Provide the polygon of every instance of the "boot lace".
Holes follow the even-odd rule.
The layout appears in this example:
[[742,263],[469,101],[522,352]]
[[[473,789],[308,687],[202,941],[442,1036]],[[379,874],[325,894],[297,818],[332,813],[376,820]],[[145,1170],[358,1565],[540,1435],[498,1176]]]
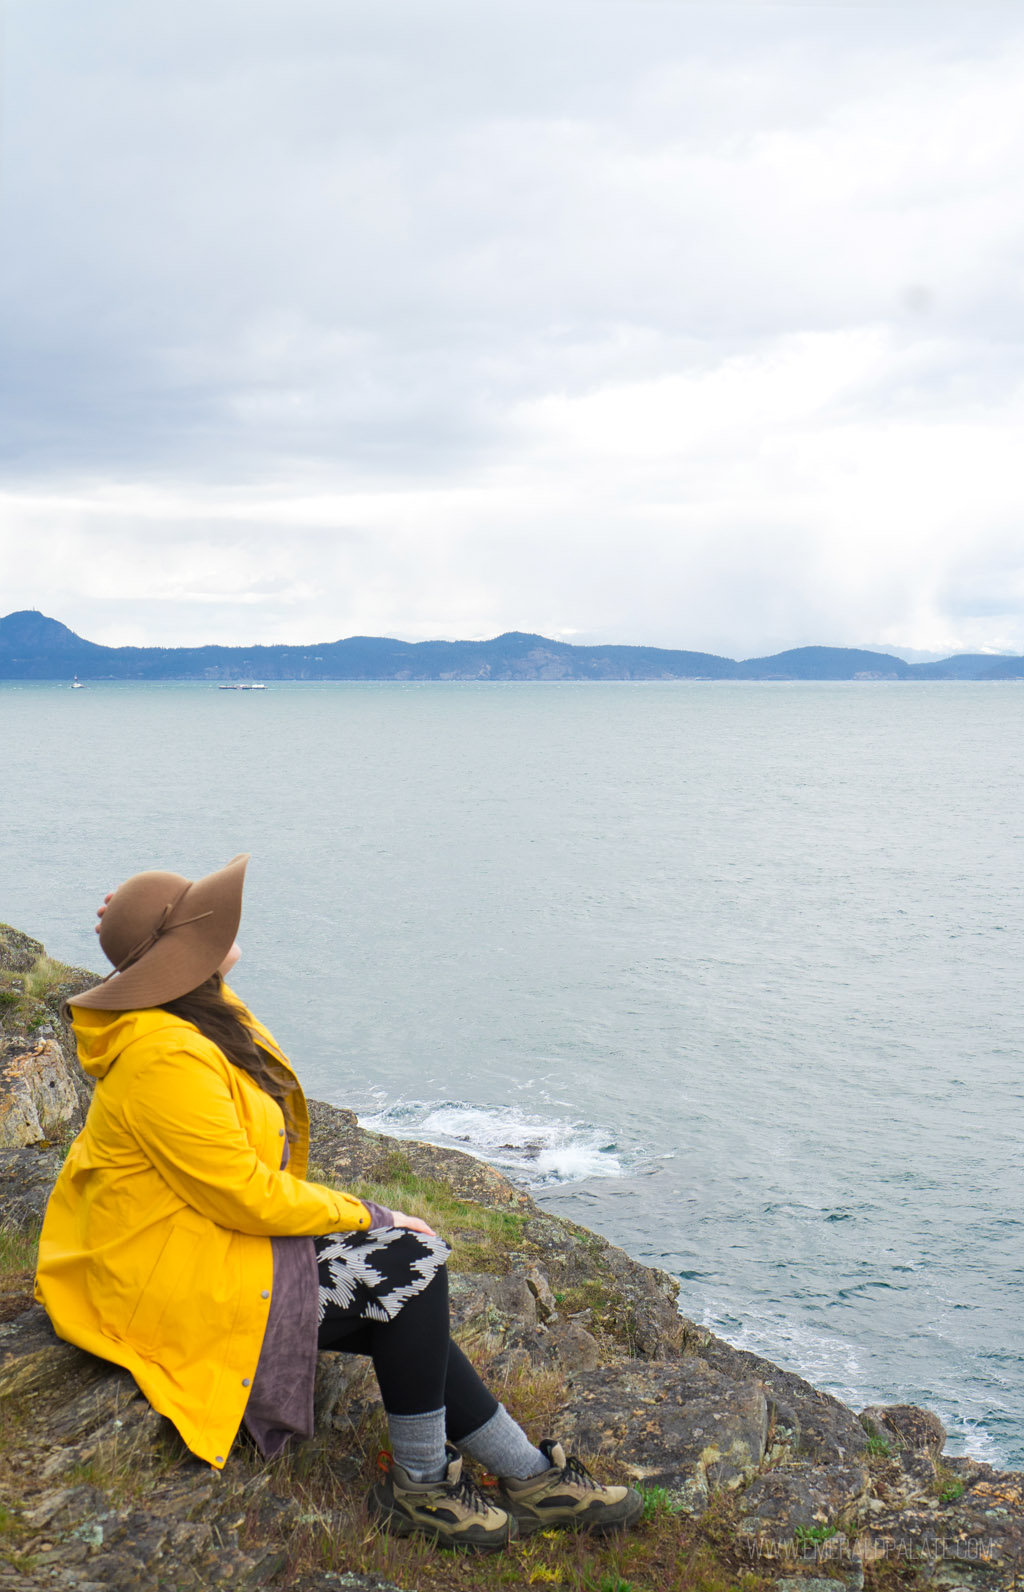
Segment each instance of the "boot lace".
[[561,1471],[561,1478],[564,1482],[574,1484],[588,1490],[600,1490],[600,1486],[576,1455],[569,1455]]
[[443,1489],[446,1495],[456,1502],[461,1504],[474,1513],[486,1514],[490,1506],[478,1486],[464,1474],[457,1482],[443,1482]]

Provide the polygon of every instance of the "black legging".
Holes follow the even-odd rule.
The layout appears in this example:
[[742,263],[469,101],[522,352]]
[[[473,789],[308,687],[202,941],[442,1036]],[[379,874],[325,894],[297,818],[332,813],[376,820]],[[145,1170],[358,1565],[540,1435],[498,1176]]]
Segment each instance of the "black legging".
[[318,1333],[318,1348],[371,1355],[386,1411],[394,1415],[419,1414],[445,1407],[447,1436],[456,1443],[488,1422],[499,1406],[459,1347],[450,1338],[447,1269],[442,1264],[427,1287],[404,1302],[397,1316],[386,1322],[352,1318],[328,1302]]

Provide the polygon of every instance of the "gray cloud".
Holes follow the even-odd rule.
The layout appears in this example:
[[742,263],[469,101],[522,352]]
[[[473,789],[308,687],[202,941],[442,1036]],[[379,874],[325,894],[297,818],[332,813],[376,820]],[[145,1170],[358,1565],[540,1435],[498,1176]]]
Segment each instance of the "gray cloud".
[[[116,0],[8,0],[2,193],[0,452],[7,488],[0,572],[10,608],[32,599],[98,639],[255,639],[365,632],[478,634],[509,626],[751,653],[768,641],[888,639],[914,645],[1024,645],[1024,604],[1003,530],[1024,507],[1010,460],[1020,403],[1024,32],[1013,10],[993,7],[679,4],[666,0],[553,0],[509,6],[414,0],[187,1],[154,11]],[[19,555],[26,531],[61,557],[29,593]]]

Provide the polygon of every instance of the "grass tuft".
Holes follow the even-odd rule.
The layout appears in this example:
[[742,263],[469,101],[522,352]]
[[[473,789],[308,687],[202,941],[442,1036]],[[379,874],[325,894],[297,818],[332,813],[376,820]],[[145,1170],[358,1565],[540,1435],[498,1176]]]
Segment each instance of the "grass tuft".
[[935,1495],[941,1503],[949,1503],[956,1502],[963,1494],[965,1490],[964,1481],[940,1458],[936,1466],[936,1476],[933,1489]]
[[668,1489],[658,1486],[648,1488],[639,1487],[644,1503],[643,1520],[647,1522],[664,1515],[678,1515],[684,1512],[683,1505]]
[[[478,1367],[485,1381],[535,1443],[556,1434],[560,1416],[569,1401],[569,1393],[565,1377],[560,1371],[514,1362],[500,1376],[494,1376],[484,1359]],[[471,1345],[462,1345],[469,1358],[475,1359]]]
[[56,987],[67,980],[72,975],[72,968],[44,954],[37,959],[33,966],[24,976],[25,993],[35,999],[43,999]]
[[19,1280],[25,1272],[34,1272],[37,1261],[39,1234],[38,1229],[25,1229],[8,1225],[0,1225],[0,1285],[13,1280]]
[[794,1529],[794,1538],[797,1544],[803,1546],[815,1546],[829,1540],[837,1534],[838,1527],[834,1525],[830,1526],[825,1525],[809,1526],[798,1525]]

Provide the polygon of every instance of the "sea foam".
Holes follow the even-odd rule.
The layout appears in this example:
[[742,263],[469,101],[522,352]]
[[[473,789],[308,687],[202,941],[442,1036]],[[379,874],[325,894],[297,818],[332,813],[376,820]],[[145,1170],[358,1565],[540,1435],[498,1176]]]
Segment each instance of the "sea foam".
[[622,1160],[616,1146],[594,1125],[560,1119],[545,1118],[511,1107],[486,1107],[460,1101],[426,1102],[399,1100],[378,1108],[372,1115],[360,1114],[360,1123],[366,1128],[400,1138],[416,1139],[447,1147],[464,1149],[482,1158],[527,1187],[536,1188],[574,1182],[590,1177],[616,1177],[622,1174]]

